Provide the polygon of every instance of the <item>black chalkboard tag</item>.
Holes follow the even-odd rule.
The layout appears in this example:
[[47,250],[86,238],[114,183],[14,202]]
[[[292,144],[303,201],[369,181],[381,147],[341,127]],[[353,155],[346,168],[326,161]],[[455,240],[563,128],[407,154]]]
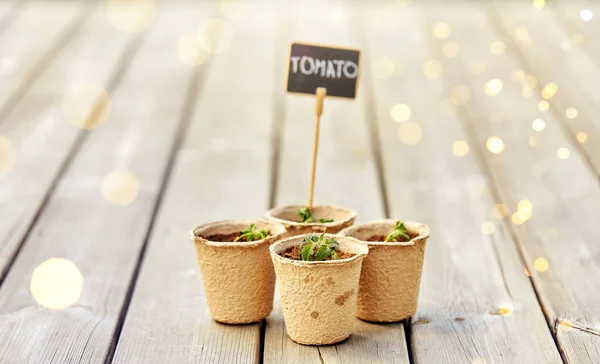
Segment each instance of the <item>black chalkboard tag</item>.
[[355,99],[357,92],[357,88],[360,72],[360,50],[295,42],[291,44],[288,62],[287,92],[315,95],[318,87],[326,88],[328,97],[337,97]]

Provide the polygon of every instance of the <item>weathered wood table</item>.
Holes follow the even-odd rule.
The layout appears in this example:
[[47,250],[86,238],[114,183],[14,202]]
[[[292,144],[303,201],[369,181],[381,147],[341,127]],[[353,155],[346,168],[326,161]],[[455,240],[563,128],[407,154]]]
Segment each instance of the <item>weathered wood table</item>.
[[[600,41],[600,5],[567,1],[479,2],[337,2],[185,1],[143,2],[125,9],[117,2],[53,2],[8,0],[0,3],[0,363],[8,363],[448,363],[600,363],[600,183]],[[294,40],[362,48],[363,73],[356,102],[327,100],[322,125],[315,200],[358,209],[360,221],[390,217],[428,222],[433,233],[427,248],[418,314],[407,322],[379,325],[358,321],[352,338],[333,347],[297,346],[287,337],[278,300],[273,314],[259,325],[227,326],[212,321],[206,306],[194,249],[186,234],[195,225],[220,219],[260,217],[269,206],[305,202],[307,195],[312,137],[314,98],[284,94],[287,46]],[[198,38],[213,53],[198,51]]]

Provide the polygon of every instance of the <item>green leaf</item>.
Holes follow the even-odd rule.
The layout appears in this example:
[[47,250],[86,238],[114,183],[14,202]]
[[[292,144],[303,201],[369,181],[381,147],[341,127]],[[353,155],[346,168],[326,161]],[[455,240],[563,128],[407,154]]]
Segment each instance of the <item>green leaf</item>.
[[316,255],[315,261],[322,261],[327,259],[331,254],[331,250],[328,246],[323,244],[324,245],[320,245]]
[[385,242],[402,241],[410,241],[411,239],[409,235],[405,232],[405,227],[403,222],[397,221],[394,229],[390,234],[386,236],[385,241]]
[[314,246],[312,243],[308,243],[304,245],[301,250],[301,259],[305,261],[307,261],[312,260],[312,258],[314,254]]
[[338,254],[336,250],[334,248],[331,252],[332,261],[333,260],[338,260],[340,259]]
[[311,219],[312,221],[312,214],[309,208],[307,207],[301,207],[297,212],[297,213],[301,220],[301,222],[310,222]]
[[330,223],[334,221],[333,219],[319,219],[318,221],[321,223]]

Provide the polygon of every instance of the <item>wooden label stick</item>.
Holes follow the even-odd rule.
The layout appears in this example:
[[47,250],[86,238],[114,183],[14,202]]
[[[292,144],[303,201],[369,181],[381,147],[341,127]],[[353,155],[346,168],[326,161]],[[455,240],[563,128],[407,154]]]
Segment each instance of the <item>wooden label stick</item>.
[[319,138],[320,124],[320,118],[323,111],[323,104],[325,97],[327,93],[327,89],[319,86],[316,90],[316,107],[315,111],[316,117],[315,129],[314,142],[312,164],[311,177],[310,184],[309,201],[308,206],[312,211],[314,192],[317,159],[318,151]]

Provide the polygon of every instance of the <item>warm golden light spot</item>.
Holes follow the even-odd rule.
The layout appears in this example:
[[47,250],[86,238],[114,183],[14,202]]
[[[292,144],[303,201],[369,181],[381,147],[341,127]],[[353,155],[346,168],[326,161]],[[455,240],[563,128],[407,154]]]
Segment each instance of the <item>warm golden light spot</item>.
[[527,274],[527,276],[531,277],[531,274],[527,268],[524,268],[524,272],[526,276]]
[[469,71],[475,74],[479,74],[483,73],[486,69],[486,66],[484,62],[479,60],[474,60],[470,62],[469,62],[467,67]]
[[116,205],[126,205],[135,200],[139,192],[140,183],[136,175],[132,172],[128,170],[118,170],[110,173],[105,176],[102,183],[102,193],[105,199],[109,202]]
[[64,258],[50,258],[36,267],[32,275],[30,283],[30,291],[33,297],[40,306],[50,309],[57,310],[62,310],[72,305],[78,301],[82,294],[83,290],[84,279],[81,273],[74,263]]
[[545,124],[544,120],[538,118],[538,119],[533,120],[532,125],[532,129],[538,132],[540,132],[544,130],[545,128]]
[[593,11],[589,9],[582,9],[580,12],[580,18],[585,22],[589,22],[593,17]]
[[531,136],[529,139],[529,146],[532,147],[536,147],[538,143],[538,141],[536,136]]
[[562,329],[567,331],[572,329],[574,328],[574,324],[571,322],[567,320],[561,319],[559,319],[559,323]]
[[490,235],[494,233],[495,227],[492,221],[486,221],[481,224],[481,232],[486,235]]
[[499,307],[497,311],[497,314],[508,316],[512,314],[514,310],[514,308],[512,304],[508,302],[504,303],[502,303]]
[[550,99],[555,95],[558,90],[558,87],[556,83],[550,82],[552,83],[548,83],[542,90],[541,94],[544,99]]
[[490,52],[492,52],[494,54],[502,54],[505,50],[505,44],[501,41],[494,41],[490,46]]
[[203,63],[208,59],[209,53],[200,48],[198,42],[197,37],[195,33],[188,33],[181,37],[178,43],[177,51],[180,59],[184,64],[191,65],[199,65]]
[[485,83],[484,87],[484,91],[487,95],[492,96],[494,96],[501,92],[503,85],[502,81],[499,79],[495,78],[490,80]]
[[405,144],[411,146],[417,144],[421,139],[422,135],[422,131],[420,127],[417,123],[413,122],[406,122],[400,126],[398,133],[400,140]]
[[538,109],[541,111],[547,111],[549,108],[549,102],[545,100],[540,100],[538,104]]
[[460,157],[462,157],[468,154],[469,150],[469,146],[465,141],[459,140],[461,141],[455,141],[453,144],[452,150],[454,155]]
[[426,61],[423,67],[423,71],[426,77],[430,79],[435,79],[439,78],[443,71],[443,69],[442,64],[437,60],[434,59]]
[[533,4],[534,8],[539,9],[543,9],[545,5],[545,0],[533,0]]
[[523,87],[526,88],[532,89],[536,87],[538,83],[538,82],[535,76],[531,75],[525,75],[522,82]]
[[525,76],[525,72],[521,69],[517,69],[512,72],[512,79],[515,81],[519,81],[519,82],[523,81]]
[[209,53],[219,54],[224,52],[230,48],[234,35],[233,29],[227,21],[220,19],[215,18],[206,20],[200,29],[197,36],[198,38],[198,46],[203,50]]
[[548,261],[544,258],[543,257],[539,257],[534,260],[534,268],[536,271],[543,272],[547,271],[549,269],[549,265]]
[[583,35],[580,33],[576,33],[572,35],[571,40],[573,44],[581,44],[583,41]]
[[459,47],[457,43],[453,42],[447,42],[443,45],[442,50],[442,52],[444,56],[448,58],[452,58],[458,55],[459,49]]
[[385,79],[391,77],[394,73],[395,66],[393,60],[387,57],[378,57],[374,59],[373,70],[375,77],[381,79]]
[[151,25],[155,18],[156,14],[156,6],[154,0],[108,0],[107,15],[111,23],[118,29],[127,32],[140,32],[145,30]]
[[566,116],[570,119],[574,119],[578,116],[578,112],[575,108],[571,107],[568,107],[566,111]]
[[392,108],[391,112],[391,116],[393,120],[399,123],[403,123],[409,120],[410,120],[411,114],[411,110],[409,106],[405,104],[397,104]]
[[496,219],[501,219],[505,218],[508,214],[508,210],[507,209],[503,203],[496,203],[492,209],[492,216]]
[[15,159],[16,154],[11,142],[7,137],[0,135],[0,178],[7,176],[11,173],[14,167]]
[[451,31],[451,30],[448,24],[444,23],[439,23],[434,26],[433,31],[434,36],[440,39],[445,39],[450,35]]
[[558,147],[557,153],[557,157],[561,159],[566,159],[569,157],[570,153],[568,149],[569,148],[563,147],[559,148]]
[[528,219],[531,217],[532,211],[532,203],[528,200],[522,200],[518,202],[518,212],[520,213],[521,217],[525,217],[523,218]]
[[526,98],[531,98],[533,95],[533,90],[529,88],[524,88],[522,91],[522,95]]
[[456,105],[463,105],[467,103],[469,101],[470,97],[470,91],[467,86],[463,85],[458,85],[454,87],[453,87],[450,93],[450,97],[452,102]]
[[62,108],[65,118],[72,124],[77,127],[84,129],[91,129],[95,128],[106,121],[110,113],[111,107],[111,100],[109,95],[101,87],[93,85],[74,85],[65,94],[63,98]]
[[241,19],[244,15],[246,11],[246,0],[219,0],[219,9],[224,16],[232,20],[236,20]]
[[[588,135],[584,132],[579,132],[578,134],[577,132],[576,138],[579,143],[585,143],[587,141],[588,137]],[[0,166],[0,170],[1,172],[1,168]],[[0,171],[0,175],[1,177],[1,173]]]
[[497,154],[502,153],[505,147],[503,141],[499,138],[494,136],[489,138],[486,143],[487,149],[491,152],[495,154]]
[[515,36],[517,39],[518,40],[522,42],[527,42],[529,39],[529,33],[527,29],[523,27],[518,27],[515,32]]
[[516,225],[521,225],[527,221],[527,217],[526,219],[518,210],[517,212],[514,212],[511,217],[511,221]]

